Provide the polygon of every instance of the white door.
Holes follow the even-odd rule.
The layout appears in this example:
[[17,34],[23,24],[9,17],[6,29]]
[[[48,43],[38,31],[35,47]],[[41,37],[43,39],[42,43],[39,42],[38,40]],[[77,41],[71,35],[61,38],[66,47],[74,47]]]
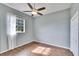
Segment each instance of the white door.
[[71,20],[70,31],[70,47],[74,54],[74,55],[78,56],[78,11],[76,11],[76,12],[72,18]]

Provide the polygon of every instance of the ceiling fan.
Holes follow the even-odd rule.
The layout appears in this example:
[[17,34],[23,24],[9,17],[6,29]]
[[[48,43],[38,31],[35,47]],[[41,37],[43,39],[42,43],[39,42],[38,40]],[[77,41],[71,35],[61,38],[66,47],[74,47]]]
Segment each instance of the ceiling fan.
[[25,12],[31,12],[33,17],[35,14],[42,15],[44,15],[38,11],[41,11],[47,8],[43,7],[37,9],[36,10],[35,5],[34,3],[34,7],[29,3],[26,4],[31,8],[31,11],[22,11]]

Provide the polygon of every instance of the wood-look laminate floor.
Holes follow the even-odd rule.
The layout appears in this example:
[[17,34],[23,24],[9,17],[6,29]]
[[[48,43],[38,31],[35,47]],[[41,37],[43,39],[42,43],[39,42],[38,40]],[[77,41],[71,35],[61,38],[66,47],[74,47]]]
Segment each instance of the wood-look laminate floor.
[[[49,51],[50,54],[47,54],[47,56],[73,56],[73,54],[69,49],[59,48],[61,47],[52,46],[50,45],[37,42],[34,42],[30,43],[20,47],[14,49],[1,54],[0,55],[1,56],[45,56],[42,54],[38,54],[31,52],[38,47],[38,46],[48,48],[52,49],[50,50]],[[41,50],[41,49],[40,48],[40,50]]]

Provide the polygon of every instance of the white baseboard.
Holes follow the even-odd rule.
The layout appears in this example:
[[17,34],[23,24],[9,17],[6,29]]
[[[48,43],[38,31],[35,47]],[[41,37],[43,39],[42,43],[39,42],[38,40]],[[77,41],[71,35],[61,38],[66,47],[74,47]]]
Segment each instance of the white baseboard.
[[70,48],[57,45],[44,42],[38,41],[37,40],[34,42],[38,42],[50,45],[62,48],[70,50],[73,54],[74,54],[72,50]]
[[[32,42],[34,41],[29,41],[29,42],[19,45],[14,48],[13,49],[14,49],[27,44]],[[12,49],[8,49],[4,51],[1,51],[0,54],[4,53],[10,50],[12,50]]]
[[70,50],[74,55],[75,56],[74,52],[70,47]]
[[9,51],[9,49],[8,49],[4,51],[1,51],[0,54],[4,53],[5,52]]
[[14,48],[18,48],[19,47],[27,44],[33,42],[33,40],[28,42],[27,42],[19,45]]
[[56,46],[61,48],[70,49],[70,48],[62,46],[49,43],[40,41],[34,41],[37,42],[44,43],[50,45]]

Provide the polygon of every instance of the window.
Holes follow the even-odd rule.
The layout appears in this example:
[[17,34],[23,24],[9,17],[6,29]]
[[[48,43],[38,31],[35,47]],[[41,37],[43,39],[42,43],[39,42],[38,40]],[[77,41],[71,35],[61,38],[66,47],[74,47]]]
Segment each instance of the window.
[[25,20],[20,18],[17,18],[16,21],[16,32],[19,33],[24,33],[25,31]]

